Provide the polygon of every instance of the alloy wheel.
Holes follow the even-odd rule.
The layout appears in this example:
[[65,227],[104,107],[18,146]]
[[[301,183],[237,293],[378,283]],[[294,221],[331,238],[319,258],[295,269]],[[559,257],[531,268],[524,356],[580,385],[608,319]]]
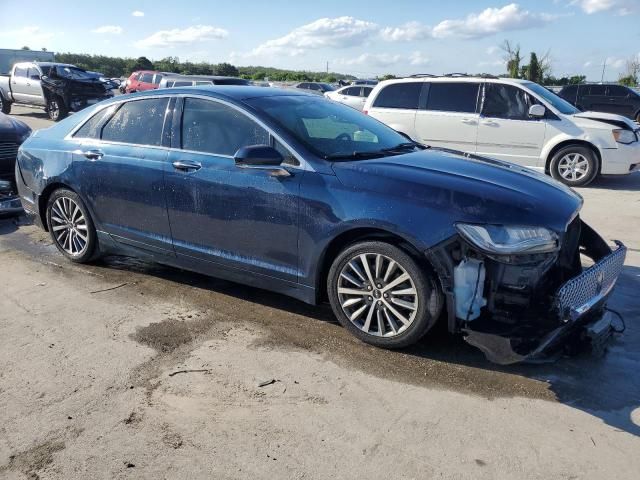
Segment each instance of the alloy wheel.
[[51,208],[50,216],[52,232],[57,243],[64,251],[73,256],[79,256],[86,252],[88,245],[88,228],[86,219],[83,214],[81,209],[75,201],[68,197],[61,197],[56,199]]
[[56,120],[58,118],[59,114],[59,106],[57,100],[51,100],[49,104],[49,115],[52,120]]
[[366,334],[382,337],[391,337],[401,334],[413,323],[418,309],[418,293],[414,281],[405,268],[389,257],[376,253],[363,253],[355,256],[348,261],[341,270],[337,284],[338,299],[342,310],[352,324]]
[[573,182],[580,181],[588,175],[590,167],[588,159],[583,155],[579,153],[568,153],[562,157],[558,163],[558,171],[562,178]]

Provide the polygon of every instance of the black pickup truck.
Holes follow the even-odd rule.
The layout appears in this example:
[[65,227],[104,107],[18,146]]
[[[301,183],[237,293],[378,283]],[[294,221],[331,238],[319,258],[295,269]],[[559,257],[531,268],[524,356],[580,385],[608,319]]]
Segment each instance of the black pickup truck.
[[579,85],[569,85],[562,88],[558,95],[583,111],[593,111],[617,114],[634,120],[640,123],[640,94],[631,88],[617,84],[583,84]]

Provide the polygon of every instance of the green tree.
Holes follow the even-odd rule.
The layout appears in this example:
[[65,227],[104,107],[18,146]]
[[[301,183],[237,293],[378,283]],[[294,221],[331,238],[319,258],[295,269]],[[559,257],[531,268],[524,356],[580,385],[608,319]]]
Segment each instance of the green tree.
[[218,64],[215,68],[216,75],[227,76],[232,76],[236,77],[240,74],[238,70],[235,66],[225,62]]
[[625,75],[627,76],[621,76],[618,81],[619,84],[627,86],[632,87],[637,85],[637,80],[634,76],[630,75]]
[[131,70],[133,71],[140,70],[153,70],[154,66],[152,62],[146,57],[142,56],[137,59],[133,65]]
[[20,49],[22,50],[26,50],[27,51],[31,49],[27,46],[24,46]]
[[525,79],[526,78],[531,81],[538,83],[542,83],[542,70],[537,56],[535,52],[531,52],[529,65],[527,66]]
[[382,81],[387,80],[398,78],[395,75],[391,74],[386,74],[378,78],[378,80]]
[[504,59],[506,63],[507,71],[510,77],[515,78],[519,78],[521,71],[520,64],[522,60],[521,53],[521,49],[519,44],[512,44],[509,40],[505,40],[500,47],[504,53]]

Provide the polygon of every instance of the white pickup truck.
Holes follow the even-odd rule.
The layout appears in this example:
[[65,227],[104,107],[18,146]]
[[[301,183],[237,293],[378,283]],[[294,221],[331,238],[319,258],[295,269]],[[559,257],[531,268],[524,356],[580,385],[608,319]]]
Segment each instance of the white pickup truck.
[[67,116],[69,112],[78,111],[88,106],[113,96],[113,94],[105,84],[94,76],[79,68],[72,65],[48,62],[27,62],[15,64],[10,75],[0,75],[0,112],[9,114],[13,103],[44,108],[52,120],[57,121]]

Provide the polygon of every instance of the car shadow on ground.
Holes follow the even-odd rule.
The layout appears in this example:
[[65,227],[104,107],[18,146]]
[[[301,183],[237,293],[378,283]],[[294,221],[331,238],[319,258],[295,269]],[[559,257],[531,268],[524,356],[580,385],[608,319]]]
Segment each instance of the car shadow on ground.
[[35,118],[45,120],[50,120],[48,115],[43,109],[29,108],[31,109],[20,111],[12,111],[11,116],[21,119],[27,117]]
[[629,191],[640,191],[640,171],[625,175],[598,176],[590,185],[584,188],[589,188],[606,190]]
[[[442,321],[419,344],[400,351],[401,355],[413,357],[412,363],[422,376],[421,363],[436,363],[440,369],[451,370],[443,375],[454,374],[461,366],[473,371],[483,370],[493,374],[520,377],[544,383],[557,401],[595,416],[616,429],[640,436],[640,426],[632,418],[632,412],[640,407],[640,325],[637,318],[640,310],[640,268],[626,266],[608,306],[623,315],[627,325],[625,333],[615,336],[606,353],[600,357],[586,352],[547,363],[504,366],[489,363],[480,351],[466,343],[460,336],[449,335]],[[329,305],[312,306],[281,295],[250,287],[124,257],[109,257],[102,262],[103,266],[112,269],[133,270],[194,287],[214,292],[282,311],[282,322],[290,322],[292,316],[300,316],[299,322],[316,320],[324,324],[337,324]],[[293,344],[322,352],[328,346],[342,352],[351,350],[355,363],[357,357],[384,361],[399,354],[354,343],[348,333],[340,328],[330,333],[338,338],[325,343],[312,339],[313,333],[302,328],[299,337],[293,337]],[[276,334],[281,334],[292,325],[273,326]],[[514,385],[513,391],[506,394],[527,396]],[[484,384],[477,393],[482,396],[488,389]],[[473,387],[464,390],[474,393]]]

